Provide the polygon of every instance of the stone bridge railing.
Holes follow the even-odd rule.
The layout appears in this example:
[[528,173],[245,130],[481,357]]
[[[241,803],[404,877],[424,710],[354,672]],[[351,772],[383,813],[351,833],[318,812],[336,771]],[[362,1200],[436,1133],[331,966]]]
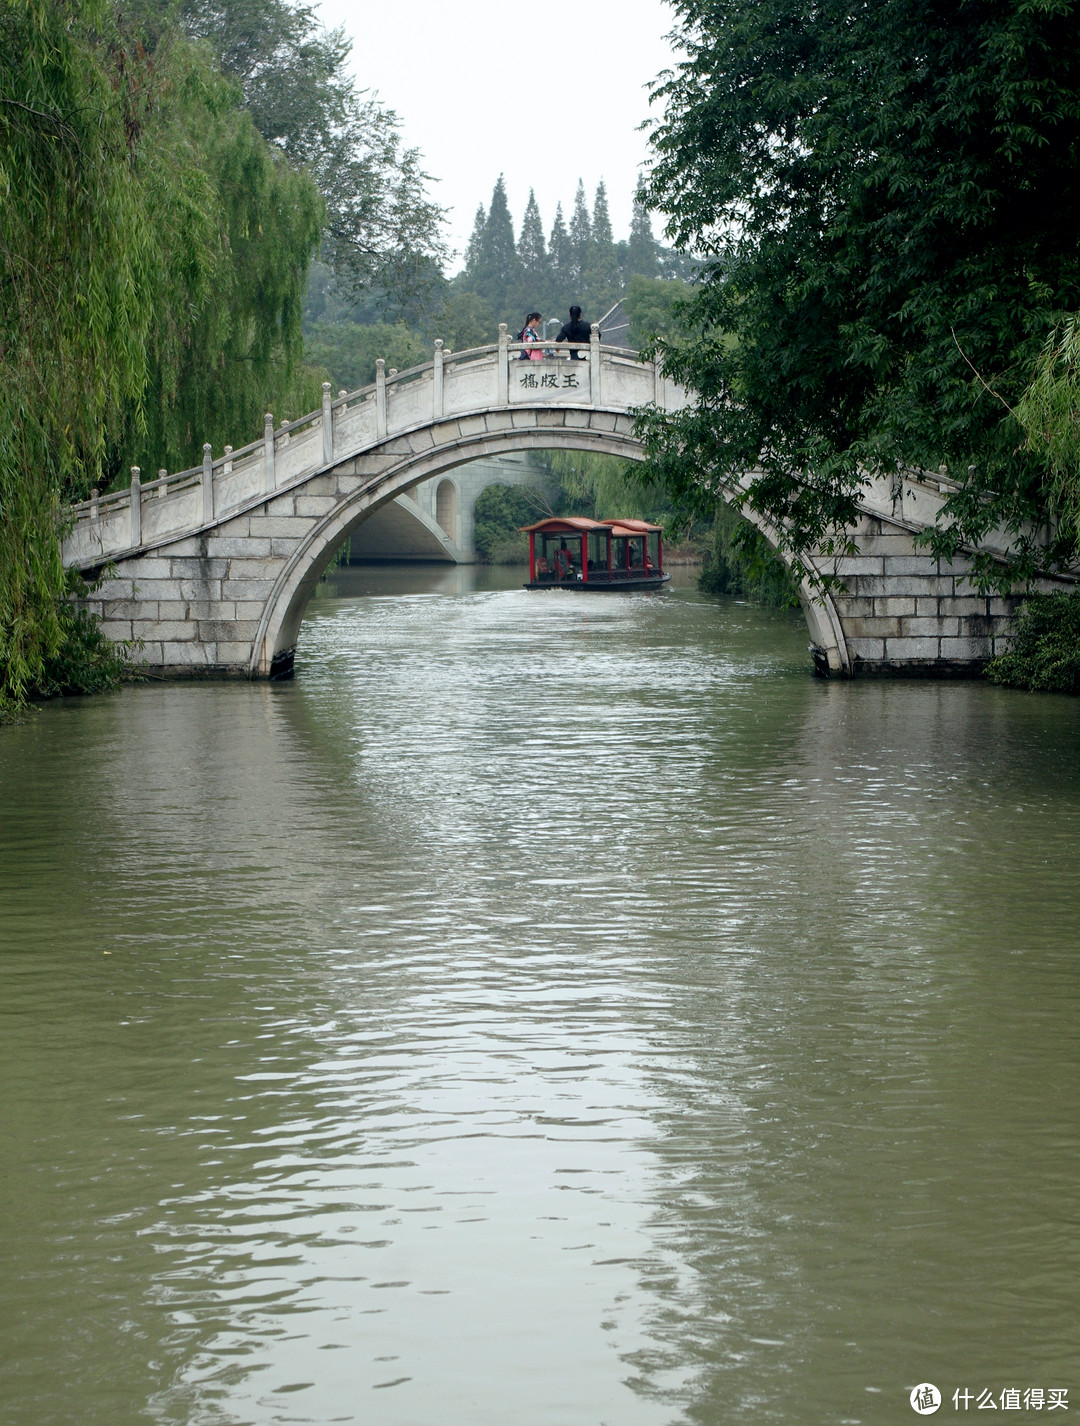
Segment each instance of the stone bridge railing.
[[508,340],[504,323],[496,345],[450,353],[436,340],[433,361],[402,371],[388,371],[380,358],[375,383],[332,400],[330,383],[324,383],[321,409],[275,428],[273,415],[266,413],[263,438],[216,458],[205,444],[202,465],[144,482],[139,467],[133,467],[130,487],[73,506],[73,525],[64,543],[65,564],[87,568],[131,556],[207,530],[309,480],[360,451],[448,418],[478,411],[550,404],[626,410],[632,405],[681,406],[684,396],[654,363],[643,363],[626,350],[602,345],[594,324],[591,343],[555,348],[565,360],[536,363],[520,360],[524,348]]

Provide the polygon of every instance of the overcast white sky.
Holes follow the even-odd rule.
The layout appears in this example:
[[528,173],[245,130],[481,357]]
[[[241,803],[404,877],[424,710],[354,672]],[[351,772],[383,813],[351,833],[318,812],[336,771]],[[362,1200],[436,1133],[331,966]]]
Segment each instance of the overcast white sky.
[[487,202],[498,173],[505,173],[511,211],[518,229],[530,186],[535,188],[547,234],[558,200],[568,210],[580,175],[591,201],[598,179],[606,181],[616,239],[627,236],[636,173],[646,154],[646,139],[636,128],[649,112],[645,86],[674,58],[664,37],[673,27],[672,11],[660,0],[410,0],[321,0],[320,10],[327,26],[342,25],[354,42],[353,64],[360,86],[377,90],[381,99],[399,113],[406,142],[421,149],[426,170],[441,181],[432,188],[437,201],[449,208],[449,233],[454,248],[465,248],[478,202]]

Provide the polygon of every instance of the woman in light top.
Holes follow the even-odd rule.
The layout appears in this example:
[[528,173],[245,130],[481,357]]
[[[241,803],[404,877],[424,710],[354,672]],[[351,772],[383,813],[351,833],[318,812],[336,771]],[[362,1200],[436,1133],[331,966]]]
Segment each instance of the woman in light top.
[[543,353],[540,347],[541,340],[540,331],[542,320],[540,312],[531,312],[527,315],[525,325],[522,330],[518,340],[528,345],[531,349],[520,354],[522,359],[539,360],[543,359]]

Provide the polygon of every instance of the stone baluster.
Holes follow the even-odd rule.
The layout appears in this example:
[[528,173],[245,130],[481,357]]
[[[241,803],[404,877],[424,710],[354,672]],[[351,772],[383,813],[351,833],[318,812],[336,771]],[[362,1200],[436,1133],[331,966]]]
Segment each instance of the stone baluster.
[[376,360],[376,433],[379,438],[385,437],[387,433],[387,403],[386,380],[386,366],[383,357]]
[[592,323],[590,329],[590,351],[589,355],[590,373],[590,398],[592,405],[602,405],[601,353],[600,348],[600,331],[598,323]]
[[433,387],[433,418],[438,419],[444,415],[444,344],[441,338],[435,340],[434,347]]
[[263,454],[264,468],[264,489],[266,493],[273,493],[276,488],[275,463],[275,445],[274,418],[272,412],[266,412],[264,416],[264,450]]
[[141,474],[139,466],[131,466],[130,500],[130,545],[135,548],[142,544],[141,516]]
[[91,520],[98,520],[100,511],[99,504],[100,490],[96,487],[91,489],[90,504],[90,516]]
[[158,473],[157,499],[162,499],[166,498],[167,492],[167,487],[165,483],[168,473],[167,468],[159,468]]
[[497,400],[499,405],[507,405],[509,400],[508,339],[506,323],[500,323],[498,330],[497,377]]
[[664,374],[661,360],[658,355],[653,358],[653,401],[656,406],[663,407],[664,403]]
[[329,381],[322,383],[322,455],[324,464],[332,464],[334,453],[333,424],[331,385]]
[[234,448],[230,445],[224,445],[224,460],[222,473],[226,475],[232,473],[233,467],[232,456]]
[[214,516],[214,501],[213,476],[212,447],[210,443],[203,443],[203,458],[201,482],[202,490],[202,523],[207,524],[212,523]]
[[289,423],[285,417],[280,424],[279,432],[280,444],[284,446],[290,444],[291,434],[288,428]]

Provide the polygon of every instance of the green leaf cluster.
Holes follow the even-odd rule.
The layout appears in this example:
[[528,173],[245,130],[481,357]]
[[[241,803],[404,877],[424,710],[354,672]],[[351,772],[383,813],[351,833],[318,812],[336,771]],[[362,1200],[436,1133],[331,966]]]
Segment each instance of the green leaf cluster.
[[645,199],[668,216],[667,236],[708,260],[684,314],[685,340],[663,344],[668,370],[697,393],[684,414],[642,420],[652,473],[691,507],[735,497],[744,472],[761,470],[747,501],[770,521],[795,557],[842,539],[866,474],[943,467],[960,486],[930,544],[946,557],[1000,525],[1014,533],[1018,557],[1005,572],[985,559],[978,571],[987,584],[1029,577],[1038,569],[1070,567],[1078,549],[1067,525],[1049,544],[1037,533],[1056,497],[1052,462],[1029,445],[1014,412],[1050,329],[1080,302],[1080,17],[1076,0],[812,0],[676,0],[683,59],[654,89],[665,110],[652,131],[656,156]]
[[697,587],[707,593],[739,597],[771,608],[786,609],[799,607],[799,592],[787,568],[766,539],[750,522],[729,506],[720,505],[717,509]]
[[1025,602],[1018,617],[1016,633],[1007,652],[991,661],[987,668],[987,676],[996,683],[1033,691],[1080,693],[1080,593],[1033,594]]
[[1047,496],[1049,511],[1061,538],[1072,548],[1080,546],[1080,314],[1073,314],[1052,332],[1037,363],[1035,371],[1017,406],[1015,414],[1027,434],[1029,447],[1046,463],[1049,473]]
[[521,534],[521,527],[551,514],[551,508],[540,488],[494,484],[482,491],[476,502],[474,540],[477,559],[482,564],[520,564],[526,561],[526,537]]
[[388,372],[392,368],[402,370],[431,360],[431,347],[427,341],[403,324],[375,323],[367,325],[346,322],[321,325],[314,323],[308,325],[305,338],[305,353],[308,361],[333,373],[334,380],[346,391],[352,391],[375,380],[377,358],[384,358]]
[[644,519],[657,523],[667,523],[671,514],[671,504],[663,488],[639,479],[634,469],[635,463],[613,456],[580,451],[555,449],[532,454],[532,463],[545,474],[546,483],[556,492],[555,510],[561,514],[574,514],[600,520],[622,517]]

